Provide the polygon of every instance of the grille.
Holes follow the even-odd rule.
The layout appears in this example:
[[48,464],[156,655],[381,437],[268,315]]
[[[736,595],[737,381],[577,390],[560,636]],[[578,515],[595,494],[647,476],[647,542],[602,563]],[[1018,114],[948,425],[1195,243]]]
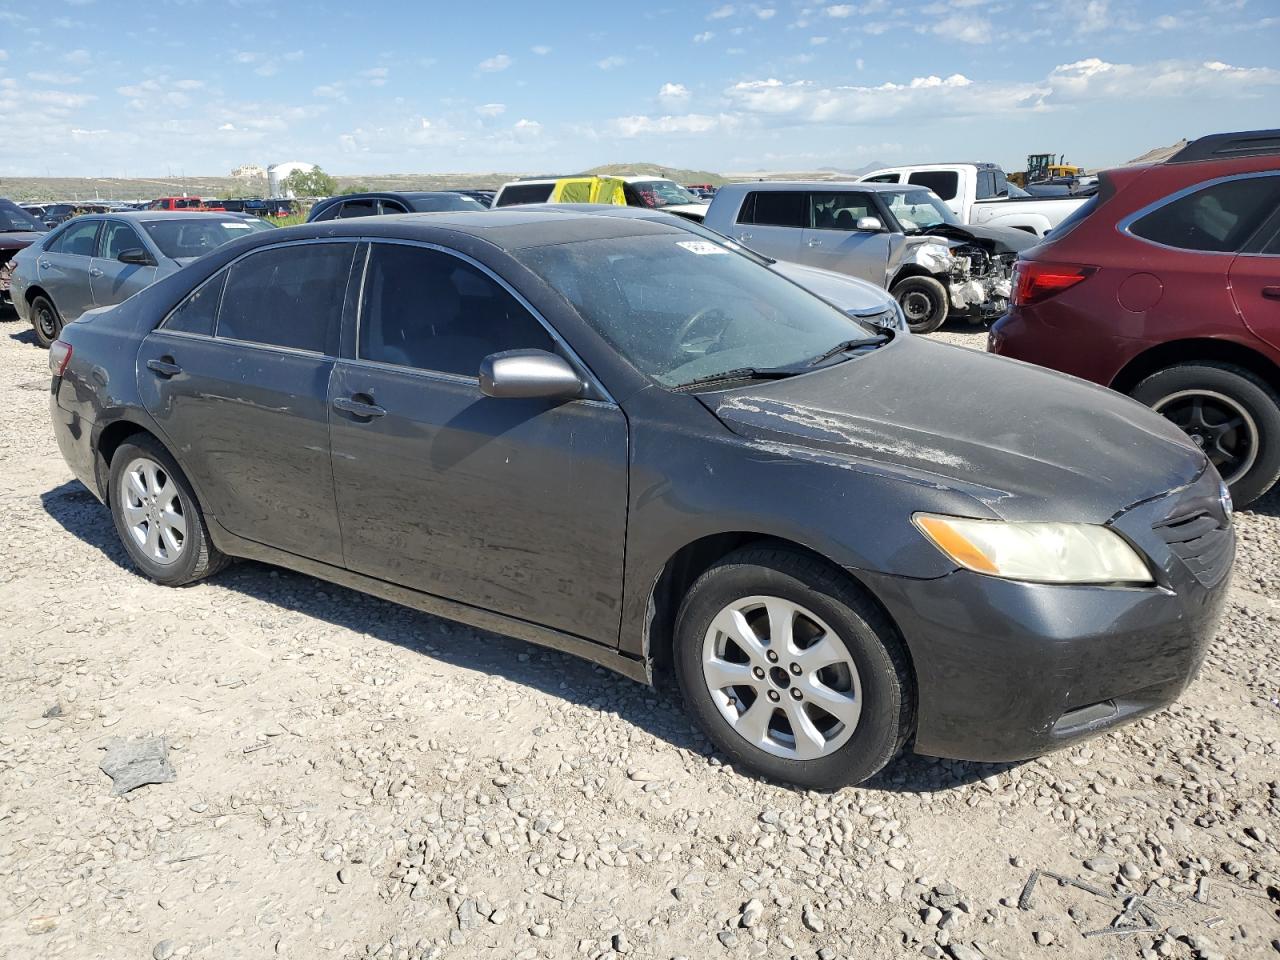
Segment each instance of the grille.
[[1233,539],[1230,524],[1215,498],[1201,496],[1177,504],[1169,517],[1153,526],[1155,530],[1169,546],[1201,584],[1208,586],[1219,582],[1231,564]]

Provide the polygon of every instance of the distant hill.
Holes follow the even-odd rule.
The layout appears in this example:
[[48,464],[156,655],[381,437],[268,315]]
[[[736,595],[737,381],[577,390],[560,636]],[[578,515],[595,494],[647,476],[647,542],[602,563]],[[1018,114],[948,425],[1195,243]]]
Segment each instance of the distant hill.
[[1126,162],[1125,166],[1132,165],[1161,163],[1167,160],[1187,145],[1189,141],[1184,138],[1169,146],[1153,148],[1140,156]]
[[718,186],[728,182],[723,175],[707,171],[669,167],[658,164],[642,162],[638,163],[621,163],[605,164],[594,167],[582,172],[594,175],[626,175],[630,174],[659,177],[669,179],[681,184],[706,183]]

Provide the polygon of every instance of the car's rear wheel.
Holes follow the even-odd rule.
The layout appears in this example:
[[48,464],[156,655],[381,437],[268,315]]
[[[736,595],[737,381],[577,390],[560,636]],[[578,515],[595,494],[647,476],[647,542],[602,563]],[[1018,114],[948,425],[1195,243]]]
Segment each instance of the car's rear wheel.
[[143,574],[157,583],[174,586],[190,583],[218,572],[227,561],[210,540],[202,511],[187,479],[170,454],[151,437],[138,437],[121,444],[112,457],[109,484],[109,503],[116,529],[130,557]]
[[38,295],[31,301],[31,318],[37,343],[46,349],[58,338],[63,326],[63,322],[57,310],[50,299],[42,295]]
[[737,763],[770,778],[820,790],[865,781],[881,769],[903,745],[914,719],[914,690],[902,639],[882,611],[842,572],[816,558],[786,549],[747,548],[722,559],[699,577],[686,596],[677,618],[675,660],[677,677],[687,705],[717,747]]
[[933,333],[942,326],[947,318],[949,307],[948,295],[942,284],[932,277],[915,276],[904,279],[894,285],[891,293],[901,306],[911,331],[917,334]]
[[1138,383],[1131,396],[1151,407],[1185,431],[1212,461],[1229,487],[1236,505],[1244,506],[1266,493],[1280,478],[1280,395],[1252,372],[1226,363],[1181,364],[1161,370]]

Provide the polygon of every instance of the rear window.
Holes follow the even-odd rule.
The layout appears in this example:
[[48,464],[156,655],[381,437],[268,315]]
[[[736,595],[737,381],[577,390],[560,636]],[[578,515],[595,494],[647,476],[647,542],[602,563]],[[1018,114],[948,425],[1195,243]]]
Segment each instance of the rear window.
[[495,206],[504,206],[531,203],[547,203],[555,184],[518,184],[504,187],[496,199]]
[[808,225],[808,193],[799,191],[757,191],[748,193],[739,213],[738,223],[753,225],[803,228]]
[[1239,251],[1275,210],[1280,201],[1280,175],[1242,177],[1213,183],[1166,203],[1136,220],[1128,228],[1132,234],[1162,245],[1196,251],[1230,253]]
[[910,174],[908,178],[908,183],[925,187],[929,189],[942,200],[947,201],[954,199],[957,195],[959,175],[954,171],[918,171]]

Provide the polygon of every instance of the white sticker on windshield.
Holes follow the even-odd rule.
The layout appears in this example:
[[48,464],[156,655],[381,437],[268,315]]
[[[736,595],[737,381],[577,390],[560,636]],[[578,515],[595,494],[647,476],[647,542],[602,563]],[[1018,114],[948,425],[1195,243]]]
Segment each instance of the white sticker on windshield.
[[249,224],[240,222],[222,222],[219,224],[227,228],[236,229],[250,229]]
[[678,241],[676,245],[698,255],[727,255],[728,251],[723,247],[710,241],[700,240],[689,240],[685,241]]

